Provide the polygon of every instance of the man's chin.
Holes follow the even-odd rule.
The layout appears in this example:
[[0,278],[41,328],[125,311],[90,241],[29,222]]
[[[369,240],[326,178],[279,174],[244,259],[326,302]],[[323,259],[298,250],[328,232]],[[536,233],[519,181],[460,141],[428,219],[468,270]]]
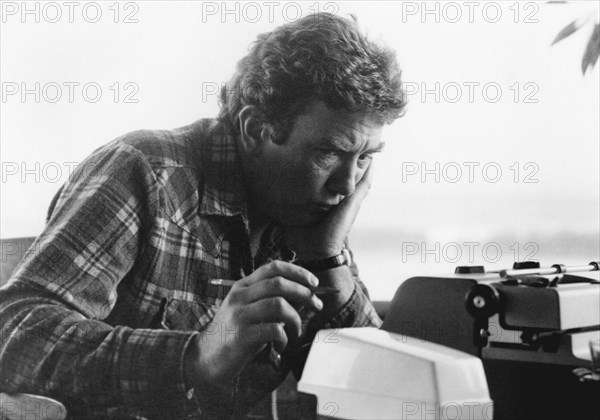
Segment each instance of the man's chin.
[[318,213],[308,212],[300,214],[295,217],[288,217],[281,221],[282,225],[290,227],[308,227],[313,226],[318,224],[327,216],[327,212],[320,212]]

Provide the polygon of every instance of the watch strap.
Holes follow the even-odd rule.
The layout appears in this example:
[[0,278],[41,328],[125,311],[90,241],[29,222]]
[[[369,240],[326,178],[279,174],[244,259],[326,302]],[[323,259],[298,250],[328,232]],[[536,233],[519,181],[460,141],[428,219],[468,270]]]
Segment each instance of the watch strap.
[[350,266],[352,262],[351,254],[348,249],[344,248],[340,254],[330,257],[318,260],[306,261],[297,261],[296,263],[312,272],[322,271],[339,267],[345,265]]

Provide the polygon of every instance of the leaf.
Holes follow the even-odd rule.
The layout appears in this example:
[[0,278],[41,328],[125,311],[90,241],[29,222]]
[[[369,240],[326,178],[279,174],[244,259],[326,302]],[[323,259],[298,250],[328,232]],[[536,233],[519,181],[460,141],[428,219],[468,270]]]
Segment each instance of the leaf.
[[585,22],[578,19],[570,23],[561,30],[557,35],[553,41],[551,45],[553,45],[563,39],[571,35],[581,28]]
[[596,24],[587,45],[582,61],[582,71],[584,76],[589,67],[594,68],[595,64],[598,60],[600,55],[600,24]]

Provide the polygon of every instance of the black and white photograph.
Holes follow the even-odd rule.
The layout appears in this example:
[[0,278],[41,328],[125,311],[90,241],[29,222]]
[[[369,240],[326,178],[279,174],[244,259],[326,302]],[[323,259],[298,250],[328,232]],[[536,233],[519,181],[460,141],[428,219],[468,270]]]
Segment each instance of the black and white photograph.
[[547,420],[600,419],[600,1],[0,1],[0,249],[0,420],[148,419],[363,420]]

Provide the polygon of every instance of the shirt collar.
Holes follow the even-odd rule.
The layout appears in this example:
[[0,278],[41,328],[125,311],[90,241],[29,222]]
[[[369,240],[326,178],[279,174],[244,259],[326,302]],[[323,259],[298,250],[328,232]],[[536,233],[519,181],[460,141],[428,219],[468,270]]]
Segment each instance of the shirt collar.
[[223,123],[215,121],[209,126],[206,138],[202,143],[200,156],[203,175],[203,187],[199,209],[200,215],[236,216],[241,215],[247,221],[247,202],[242,170],[241,161],[237,147],[237,134]]

